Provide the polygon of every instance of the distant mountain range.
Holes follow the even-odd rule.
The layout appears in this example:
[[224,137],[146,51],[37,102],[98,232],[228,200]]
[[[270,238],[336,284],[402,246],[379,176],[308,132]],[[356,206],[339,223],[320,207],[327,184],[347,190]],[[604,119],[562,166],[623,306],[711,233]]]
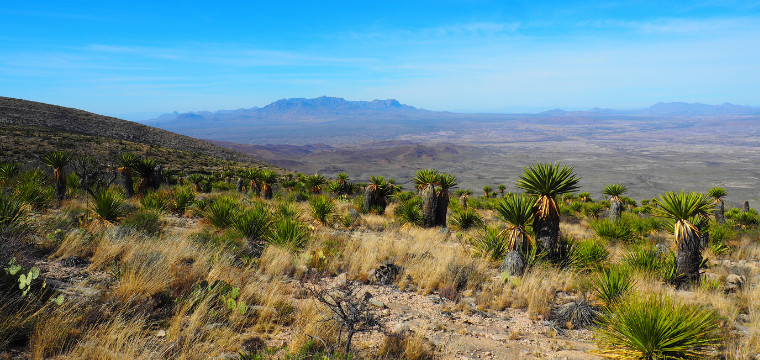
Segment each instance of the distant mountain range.
[[394,99],[366,101],[349,101],[342,98],[323,96],[315,99],[297,98],[279,100],[261,108],[255,107],[245,109],[172,113],[143,122],[148,125],[198,138],[247,144],[288,144],[321,143],[340,144],[393,139],[403,136],[440,131],[453,131],[476,124],[501,124],[518,121],[538,121],[585,118],[588,122],[615,118],[689,117],[712,116],[759,115],[760,108],[730,104],[714,105],[681,102],[659,103],[644,109],[632,110],[621,110],[596,108],[586,111],[566,111],[557,109],[535,114],[468,114],[425,110],[402,104]]

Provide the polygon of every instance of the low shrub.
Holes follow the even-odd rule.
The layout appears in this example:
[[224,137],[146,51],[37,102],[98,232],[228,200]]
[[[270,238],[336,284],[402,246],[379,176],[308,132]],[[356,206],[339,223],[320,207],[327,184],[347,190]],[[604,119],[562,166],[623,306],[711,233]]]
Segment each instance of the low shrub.
[[321,196],[314,196],[309,200],[310,210],[313,218],[321,223],[326,225],[331,221],[334,214],[335,205],[331,198],[327,196],[323,195]]
[[502,233],[501,229],[489,226],[482,230],[476,235],[470,239],[470,244],[475,248],[477,256],[484,257],[496,261],[501,260],[507,253],[507,244],[505,236]]
[[470,228],[483,226],[484,222],[482,217],[477,211],[467,208],[469,209],[464,209],[454,212],[449,222],[450,224],[459,229],[466,230]]
[[162,228],[162,224],[159,215],[151,211],[140,211],[125,218],[121,224],[134,230],[148,235],[155,236],[160,234]]
[[234,222],[239,205],[238,201],[230,197],[222,197],[214,201],[206,207],[205,218],[214,226],[221,229],[231,226]]
[[629,221],[624,218],[622,218],[615,222],[605,219],[593,221],[590,222],[590,226],[600,238],[612,241],[621,241],[626,242],[634,239],[634,231]]
[[282,247],[293,250],[304,248],[308,241],[310,236],[310,231],[304,224],[294,219],[288,218],[282,218],[275,222],[271,228],[271,231],[267,234],[266,239],[269,244],[275,246]]
[[602,302],[604,309],[609,309],[630,290],[633,283],[629,271],[623,267],[614,267],[607,269],[603,269],[590,279],[591,292]]
[[117,191],[111,188],[101,188],[95,192],[93,198],[92,211],[101,219],[108,222],[113,222],[118,221],[121,216],[125,214],[124,200],[123,196]]
[[421,206],[422,202],[421,198],[417,197],[412,197],[406,200],[402,200],[399,205],[395,209],[394,214],[396,218],[400,223],[407,224],[420,225],[422,221],[422,217]]
[[604,243],[600,240],[593,239],[587,240],[577,241],[570,256],[572,267],[582,271],[593,270],[606,266],[609,255]]

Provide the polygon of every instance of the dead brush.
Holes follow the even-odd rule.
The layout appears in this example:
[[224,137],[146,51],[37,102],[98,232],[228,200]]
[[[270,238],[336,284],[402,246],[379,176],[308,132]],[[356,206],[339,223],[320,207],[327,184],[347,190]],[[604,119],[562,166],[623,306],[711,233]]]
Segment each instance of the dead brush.
[[435,355],[435,348],[425,337],[417,333],[408,332],[401,334],[395,334],[386,335],[384,339],[383,344],[376,355],[377,359],[387,359],[422,360],[433,359]]

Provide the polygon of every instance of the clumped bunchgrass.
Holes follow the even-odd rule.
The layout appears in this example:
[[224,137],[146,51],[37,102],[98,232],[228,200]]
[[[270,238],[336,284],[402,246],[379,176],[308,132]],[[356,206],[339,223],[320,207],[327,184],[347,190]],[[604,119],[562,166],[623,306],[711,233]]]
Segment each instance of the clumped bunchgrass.
[[181,216],[185,212],[187,208],[191,206],[195,200],[195,193],[190,186],[183,186],[175,190],[173,195],[173,202],[171,205],[171,211]]
[[420,225],[422,221],[422,214],[421,210],[422,198],[414,196],[407,199],[400,201],[399,205],[395,208],[394,213],[395,216],[398,221],[404,224]]
[[28,224],[28,212],[23,202],[16,198],[10,195],[0,194],[0,234],[6,233],[10,233],[10,234],[19,232],[25,229]]
[[268,244],[293,250],[304,248],[310,237],[310,231],[305,225],[297,220],[290,218],[282,218],[275,222],[272,226],[266,238]]
[[124,219],[122,225],[151,236],[155,236],[159,235],[162,229],[162,223],[159,215],[151,211],[139,211],[139,212],[132,214]]
[[701,306],[683,304],[666,295],[658,294],[629,296],[612,307],[610,313],[602,317],[599,327],[595,330],[600,348],[599,353],[610,358],[623,359],[704,359],[721,341],[721,321],[717,314]]
[[158,212],[163,212],[169,209],[171,201],[170,194],[165,192],[157,191],[151,191],[142,196],[140,201],[144,208],[148,210],[152,210]]
[[618,241],[627,242],[634,239],[634,231],[629,221],[625,218],[621,218],[617,221],[611,221],[608,219],[604,219],[596,221],[591,221],[589,224],[590,226],[600,238],[612,241]]

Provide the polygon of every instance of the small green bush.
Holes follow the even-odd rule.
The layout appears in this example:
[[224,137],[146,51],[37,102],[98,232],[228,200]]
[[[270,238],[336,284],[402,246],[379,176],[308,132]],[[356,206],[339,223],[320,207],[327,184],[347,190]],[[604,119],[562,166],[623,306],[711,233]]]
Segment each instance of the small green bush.
[[148,235],[155,236],[160,234],[162,228],[162,224],[159,215],[150,211],[140,211],[125,218],[121,224],[134,230]]
[[43,171],[36,169],[21,172],[14,180],[13,185],[16,198],[30,205],[34,210],[42,210],[50,206],[54,199],[54,195],[55,191],[53,187],[49,185],[50,181],[49,177]]
[[603,316],[599,327],[595,329],[599,341],[600,353],[605,356],[624,359],[701,359],[708,358],[711,350],[721,344],[721,321],[716,313],[703,307],[678,303],[669,296],[652,294],[644,296],[629,296],[615,305],[610,313]]
[[145,209],[159,212],[163,212],[169,209],[171,201],[172,200],[169,196],[169,194],[157,191],[152,191],[145,194],[141,199],[141,203]]
[[264,204],[258,203],[253,206],[254,207],[244,209],[235,213],[231,225],[250,241],[257,241],[262,239],[268,231],[272,223],[272,215]]
[[171,207],[171,211],[177,214],[182,215],[186,210],[190,206],[194,203],[195,199],[195,193],[190,186],[184,186],[178,188],[174,193],[172,206]]

